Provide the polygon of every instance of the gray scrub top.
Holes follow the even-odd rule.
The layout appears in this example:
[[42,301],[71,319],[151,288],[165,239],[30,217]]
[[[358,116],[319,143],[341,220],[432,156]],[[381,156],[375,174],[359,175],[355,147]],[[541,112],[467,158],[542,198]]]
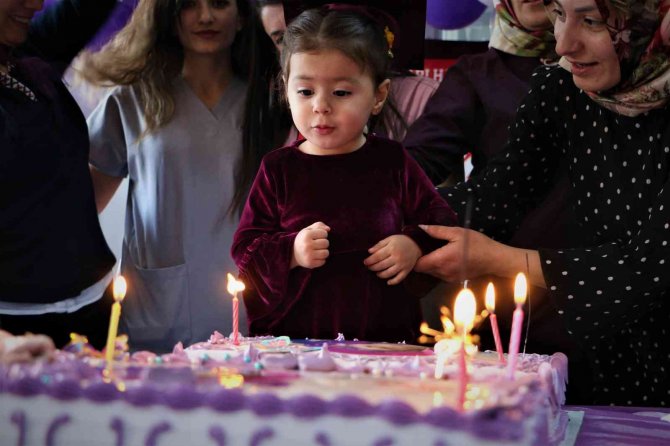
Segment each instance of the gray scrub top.
[[[122,331],[127,332],[132,350],[146,349],[157,351],[171,350],[177,341],[187,344],[207,339],[214,329],[229,335],[232,325],[232,297],[226,292],[226,273],[238,271],[230,256],[230,247],[239,218],[225,215],[234,192],[234,168],[242,150],[241,128],[246,86],[242,80],[233,79],[218,104],[210,111],[180,76],[174,84],[175,112],[173,118],[159,130],[142,137],[145,125],[137,91],[132,87],[118,87],[101,102],[88,119],[91,144],[90,163],[104,174],[117,177],[129,177],[125,230],[122,252],[121,269],[128,282],[128,293],[122,305]],[[244,308],[240,305],[240,330],[246,334],[247,325]]]

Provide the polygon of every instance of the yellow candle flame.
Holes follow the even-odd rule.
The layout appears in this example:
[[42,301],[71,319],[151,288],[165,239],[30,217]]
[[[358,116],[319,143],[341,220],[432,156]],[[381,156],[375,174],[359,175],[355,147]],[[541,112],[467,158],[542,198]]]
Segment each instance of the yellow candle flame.
[[121,303],[125,297],[127,289],[127,283],[125,279],[122,275],[118,275],[115,279],[113,283],[113,296],[115,301]]
[[232,295],[235,297],[237,293],[242,291],[246,288],[245,287],[244,283],[235,279],[235,278],[232,274],[228,273],[227,276],[227,291]]
[[495,312],[495,291],[494,286],[492,282],[489,282],[487,286],[485,297],[485,306],[489,313],[494,314]]
[[446,315],[442,315],[440,318],[443,326],[444,333],[448,335],[454,332],[455,328],[454,324]]
[[471,290],[464,288],[458,293],[454,306],[454,322],[456,326],[463,335],[467,334],[472,329],[476,313],[476,302],[475,297]]
[[527,281],[525,275],[522,273],[518,273],[515,280],[514,291],[514,299],[517,306],[523,305],[525,303],[527,295]]

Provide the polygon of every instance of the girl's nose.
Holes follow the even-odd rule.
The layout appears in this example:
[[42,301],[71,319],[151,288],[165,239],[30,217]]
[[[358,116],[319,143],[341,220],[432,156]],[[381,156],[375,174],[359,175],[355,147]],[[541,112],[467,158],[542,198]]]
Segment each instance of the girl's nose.
[[325,95],[318,94],[314,96],[313,107],[313,111],[320,114],[329,113],[331,109],[329,102]]

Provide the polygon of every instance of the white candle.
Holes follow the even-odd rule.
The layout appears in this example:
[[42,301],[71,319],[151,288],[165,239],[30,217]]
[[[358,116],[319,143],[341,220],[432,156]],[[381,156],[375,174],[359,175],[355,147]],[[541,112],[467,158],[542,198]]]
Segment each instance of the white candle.
[[458,366],[458,380],[459,384],[458,405],[457,409],[460,411],[464,410],[468,380],[467,367],[465,352],[466,337],[473,326],[476,313],[476,302],[475,297],[471,290],[464,288],[459,292],[454,305],[454,322],[456,326],[456,331],[460,338],[460,344]]

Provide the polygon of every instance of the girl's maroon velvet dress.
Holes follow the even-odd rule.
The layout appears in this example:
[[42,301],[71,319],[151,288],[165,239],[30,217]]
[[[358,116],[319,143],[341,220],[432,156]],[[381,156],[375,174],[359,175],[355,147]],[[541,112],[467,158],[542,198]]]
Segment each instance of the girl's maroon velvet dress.
[[[422,317],[418,298],[408,292],[404,284],[390,286],[363,265],[369,248],[392,234],[406,234],[417,243],[424,254],[440,246],[443,242],[431,239],[416,225],[421,224],[455,225],[457,216],[436,192],[430,181],[399,143],[369,135],[367,141],[358,151],[346,154],[322,156],[306,154],[297,149],[300,142],[271,152],[264,158],[252,188],[233,242],[232,255],[240,270],[240,277],[247,287],[243,297],[248,313],[251,335],[268,334],[327,339],[343,334],[349,339],[415,342]],[[320,220],[329,226],[330,255],[323,267],[313,269],[290,268],[294,240],[298,231]]]

